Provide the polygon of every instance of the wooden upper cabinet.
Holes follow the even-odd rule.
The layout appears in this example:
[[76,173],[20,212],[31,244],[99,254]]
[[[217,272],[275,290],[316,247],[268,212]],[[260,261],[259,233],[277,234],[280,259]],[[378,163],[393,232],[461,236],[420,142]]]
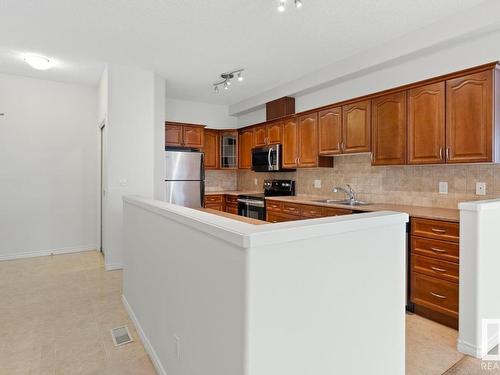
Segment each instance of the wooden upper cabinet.
[[283,147],[282,164],[283,168],[296,168],[298,165],[298,141],[297,118],[291,118],[284,121],[283,126]]
[[254,129],[247,129],[239,132],[239,159],[238,157],[239,162],[238,164],[240,169],[251,169],[252,163],[252,153],[254,133]]
[[315,111],[315,113],[305,115],[298,118],[298,167],[318,167],[318,115]]
[[446,81],[446,130],[447,162],[451,163],[476,162],[493,162],[493,71],[489,70]]
[[257,147],[265,146],[267,143],[267,129],[266,125],[260,125],[253,128],[254,134],[254,146]]
[[185,147],[202,148],[204,144],[204,131],[203,127],[199,126],[195,126],[183,125],[183,146]]
[[433,164],[445,162],[445,81],[415,88],[408,91],[408,164]]
[[343,153],[353,153],[370,152],[371,113],[371,102],[368,100],[343,106],[342,110],[343,114],[342,119],[342,126],[343,140],[342,149]]
[[180,147],[203,148],[204,144],[204,125],[199,125],[189,124],[170,122],[165,122],[165,146],[174,147]]
[[182,125],[172,124],[165,123],[165,146],[182,146]]
[[271,123],[266,126],[267,130],[267,143],[270,144],[277,144],[282,143],[283,123],[282,121],[277,121]]
[[219,169],[219,135],[217,130],[205,130],[204,139],[205,166],[206,169]]
[[372,165],[398,165],[406,163],[406,92],[397,92],[399,93],[389,94],[372,100]]
[[341,150],[342,134],[342,107],[336,107],[321,111],[318,116],[319,128],[318,133],[319,131],[318,150],[320,155],[328,155],[339,154],[343,151]]

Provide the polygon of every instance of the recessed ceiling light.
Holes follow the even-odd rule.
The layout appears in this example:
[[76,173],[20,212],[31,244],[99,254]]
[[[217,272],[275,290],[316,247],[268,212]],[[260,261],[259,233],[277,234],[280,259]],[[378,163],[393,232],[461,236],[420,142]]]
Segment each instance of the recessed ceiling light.
[[46,70],[50,68],[52,64],[51,63],[51,62],[47,57],[35,55],[30,55],[25,57],[24,56],[24,61],[29,64],[32,68],[39,70]]

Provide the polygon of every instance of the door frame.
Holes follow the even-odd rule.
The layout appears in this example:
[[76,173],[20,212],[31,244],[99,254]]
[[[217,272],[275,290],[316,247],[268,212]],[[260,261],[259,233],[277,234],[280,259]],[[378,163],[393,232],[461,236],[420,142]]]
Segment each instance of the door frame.
[[98,240],[99,242],[98,247],[99,251],[105,255],[104,242],[104,215],[105,209],[106,185],[107,177],[106,173],[107,149],[107,129],[106,122],[104,119],[99,126],[99,176],[98,174],[99,182],[98,186],[99,192],[99,203],[98,209],[99,213],[98,218],[98,228],[99,236]]

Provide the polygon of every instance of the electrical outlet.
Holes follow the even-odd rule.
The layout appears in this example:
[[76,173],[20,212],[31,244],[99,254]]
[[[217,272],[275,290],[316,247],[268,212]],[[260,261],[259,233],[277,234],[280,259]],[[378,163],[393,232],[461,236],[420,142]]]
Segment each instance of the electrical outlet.
[[314,180],[314,188],[320,189],[321,187],[321,185],[322,181],[320,180],[316,180],[318,179]]
[[439,193],[442,194],[448,194],[448,182],[439,182]]
[[482,182],[476,182],[476,195],[486,195],[486,183]]
[[126,179],[120,179],[119,181],[119,185],[123,187],[129,186],[128,185],[128,180]]
[[257,186],[258,184],[258,179],[256,178],[254,178],[254,185]]

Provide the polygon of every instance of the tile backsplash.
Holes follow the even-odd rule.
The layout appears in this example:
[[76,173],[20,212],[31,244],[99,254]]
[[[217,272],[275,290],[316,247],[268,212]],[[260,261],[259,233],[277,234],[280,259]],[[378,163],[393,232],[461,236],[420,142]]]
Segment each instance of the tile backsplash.
[[[237,185],[239,190],[249,190],[262,189],[262,181],[267,178],[283,178],[296,180],[296,194],[318,195],[336,198],[341,198],[345,197],[344,193],[334,193],[330,190],[335,186],[343,186],[349,183],[357,193],[358,199],[376,203],[391,203],[449,208],[456,208],[459,202],[464,201],[490,199],[500,197],[500,164],[458,165],[394,166],[377,167],[371,166],[370,154],[361,154],[335,157],[334,168],[299,169],[295,172],[279,173],[257,173],[249,171],[239,171],[237,178]],[[476,182],[486,182],[486,196],[475,195]],[[439,182],[448,182],[448,194],[442,194],[438,193]],[[321,180],[321,188],[314,188],[314,180]],[[257,186],[253,183],[257,177]]]
[[235,190],[237,189],[237,170],[205,170],[205,191]]

